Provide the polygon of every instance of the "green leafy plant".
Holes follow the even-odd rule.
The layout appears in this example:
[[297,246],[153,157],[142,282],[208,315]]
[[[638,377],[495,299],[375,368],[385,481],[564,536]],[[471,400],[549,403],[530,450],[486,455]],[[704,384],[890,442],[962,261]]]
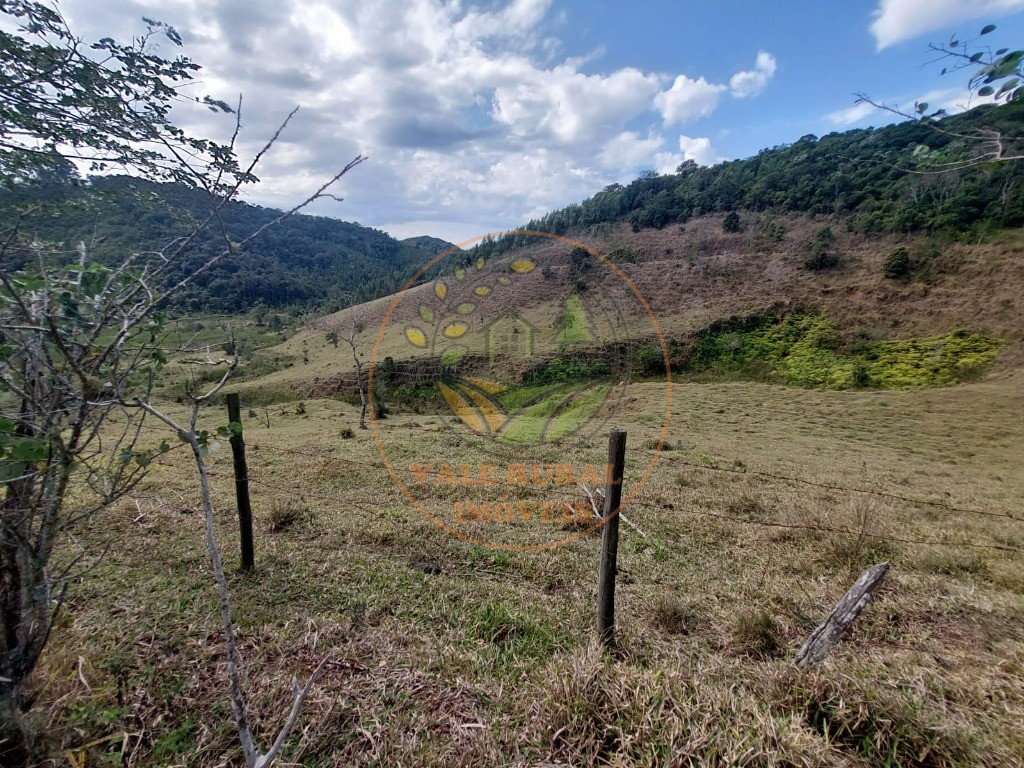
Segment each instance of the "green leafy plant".
[[576,246],[570,253],[569,260],[570,275],[574,278],[583,280],[593,267],[594,257],[586,250]]
[[864,340],[842,352],[838,335],[826,317],[792,313],[779,320],[764,316],[740,317],[718,323],[698,335],[685,366],[691,372],[716,372],[720,375],[734,372],[745,378],[759,380],[763,378],[801,387],[845,389],[855,387],[888,388],[946,386],[976,376],[994,361],[1002,342],[986,335],[960,331],[936,336],[902,340]]
[[771,244],[781,243],[785,238],[785,228],[782,223],[772,219],[766,219],[762,225],[760,236],[766,243]]
[[892,279],[902,279],[908,277],[911,273],[913,269],[913,265],[909,253],[905,247],[900,246],[895,249],[888,255],[883,263],[883,273],[885,277]]
[[669,338],[664,348],[657,342],[652,342],[639,347],[631,351],[630,355],[631,359],[636,365],[641,375],[646,376],[656,376],[665,374],[667,365],[666,360],[666,351],[668,356],[668,366],[679,353],[680,347],[678,341]]
[[722,228],[724,233],[737,233],[741,231],[741,221],[739,215],[736,211],[731,211],[723,218]]
[[[978,38],[962,42],[953,36],[947,45],[930,45],[931,49],[953,59],[953,66],[942,69],[942,73],[973,67],[974,71],[969,81],[969,88],[980,97],[992,97],[997,101],[1002,100],[1009,102],[1024,98],[1024,68],[1024,50],[1011,50],[1005,47],[994,50],[979,44],[980,38],[989,35],[997,29],[996,24],[987,24],[980,31]],[[923,114],[927,109],[927,104],[919,105],[917,110]]]
[[537,658],[549,653],[558,638],[538,619],[523,611],[513,611],[500,602],[490,601],[476,609],[470,620],[471,632],[482,641],[494,646],[498,653],[499,660],[506,662],[521,658]]
[[826,226],[820,229],[803,245],[802,250],[804,257],[803,268],[812,271],[820,271],[837,267],[841,261],[831,250],[835,237],[830,228]]
[[530,385],[549,383],[563,383],[581,380],[593,380],[609,375],[610,371],[608,363],[602,360],[594,360],[590,362],[578,357],[560,356],[541,363],[527,371],[523,376],[523,384]]

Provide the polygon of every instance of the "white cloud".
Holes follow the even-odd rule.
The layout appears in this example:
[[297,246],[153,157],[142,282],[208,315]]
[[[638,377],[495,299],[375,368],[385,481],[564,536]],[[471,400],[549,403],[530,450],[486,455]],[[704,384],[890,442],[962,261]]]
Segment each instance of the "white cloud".
[[629,173],[638,168],[649,166],[652,159],[665,142],[661,135],[651,134],[642,139],[636,132],[626,131],[609,140],[601,149],[599,157],[602,166],[608,170]]
[[870,28],[876,39],[877,49],[881,50],[899,42],[958,23],[979,19],[989,20],[1024,8],[1024,0],[881,0],[873,14],[874,18]]
[[727,88],[723,85],[709,83],[703,76],[695,80],[683,75],[678,75],[670,89],[660,92],[655,98],[655,104],[661,114],[666,125],[681,123],[711,115],[717,107],[720,93]]
[[826,119],[834,125],[843,127],[853,125],[861,122],[871,115],[876,113],[878,108],[866,102],[860,102],[849,107],[831,112],[826,115]]
[[776,59],[772,54],[762,51],[757,54],[754,69],[737,72],[730,79],[728,86],[707,81],[704,77],[693,79],[684,75],[677,76],[669,89],[661,92],[655,97],[655,105],[661,113],[665,125],[678,124],[709,116],[716,110],[722,93],[728,90],[734,98],[743,98],[759,94],[775,74],[777,67]]
[[659,175],[672,174],[678,166],[684,159],[681,154],[669,152],[660,152],[655,155],[653,167]]
[[744,98],[757,95],[763,90],[775,74],[777,67],[776,59],[769,53],[762,51],[757,54],[754,70],[739,71],[730,78],[729,85],[731,93],[735,98]]
[[628,120],[647,109],[651,98],[660,89],[657,78],[629,67],[606,75],[584,75],[570,65],[562,65],[551,69],[525,69],[515,81],[504,83],[495,88],[493,116],[497,121],[509,127],[514,135],[565,143],[589,141],[625,124]]
[[550,9],[552,0],[514,0],[509,5],[497,12],[482,12],[472,8],[456,26],[458,36],[470,38],[497,37],[512,37],[530,34],[544,18]]
[[679,146],[683,153],[684,160],[694,160],[698,165],[707,166],[721,162],[724,158],[720,157],[714,149],[709,138],[693,138],[682,135],[679,136]]
[[[262,205],[289,207],[359,152],[370,159],[347,176],[339,192],[346,202],[319,202],[313,211],[409,235],[420,225],[433,228],[417,232],[464,240],[473,229],[483,233],[520,224],[533,216],[583,198],[612,181],[625,181],[666,154],[711,163],[717,156],[705,139],[694,139],[678,153],[665,153],[660,128],[710,115],[729,86],[698,77],[672,76],[626,67],[601,69],[594,56],[557,57],[561,42],[551,35],[560,23],[552,0],[497,0],[485,3],[430,0],[181,0],[61,0],[76,33],[90,41],[107,35],[126,40],[143,29],[140,14],[154,16],[176,27],[186,41],[183,53],[202,65],[201,83],[188,91],[233,101],[239,92],[245,95],[240,153],[244,158],[260,148],[294,104],[302,105],[298,115],[257,172],[262,181],[247,198]],[[185,105],[175,110],[176,119],[191,133],[226,140],[233,125],[205,110]],[[753,75],[769,78],[775,59],[760,53]],[[166,44],[160,53],[171,57],[179,51]]]
[[692,160],[700,166],[709,166],[714,165],[726,159],[720,156],[714,149],[710,139],[706,137],[693,138],[680,134],[678,142],[681,153],[657,153],[655,169],[661,174],[672,173],[679,164],[687,160]]

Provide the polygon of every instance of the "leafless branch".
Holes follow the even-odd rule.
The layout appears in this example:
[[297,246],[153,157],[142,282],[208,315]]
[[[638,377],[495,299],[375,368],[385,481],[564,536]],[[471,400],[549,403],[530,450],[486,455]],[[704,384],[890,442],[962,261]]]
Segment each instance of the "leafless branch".
[[[589,499],[594,516],[599,520],[604,520],[604,515],[594,495],[586,485],[577,480],[577,484],[583,491]],[[621,510],[618,513],[619,518],[644,538],[650,538],[642,529],[627,518]],[[597,492],[603,497],[603,489],[597,489]]]

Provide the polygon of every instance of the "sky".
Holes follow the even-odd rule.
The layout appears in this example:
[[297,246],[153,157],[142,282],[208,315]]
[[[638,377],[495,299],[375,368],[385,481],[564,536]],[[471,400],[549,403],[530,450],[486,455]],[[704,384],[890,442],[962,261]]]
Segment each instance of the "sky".
[[[294,106],[300,109],[257,172],[262,182],[244,193],[247,201],[276,208],[293,206],[360,153],[369,159],[348,174],[336,192],[344,201],[322,200],[307,211],[382,229],[399,238],[426,234],[457,242],[522,225],[530,219],[588,197],[612,182],[626,183],[647,169],[669,174],[686,158],[706,166],[814,135],[890,123],[893,115],[856,104],[857,93],[911,110],[915,100],[954,110],[970,106],[965,70],[942,75],[928,44],[975,38],[987,22],[998,26],[983,42],[1013,49],[1024,43],[1024,0],[522,0],[62,0],[59,6],[76,34],[89,41],[108,35],[124,40],[145,30],[144,16],[173,25],[185,40],[182,52],[204,67],[191,93],[242,103],[241,157],[257,152]],[[175,120],[193,134],[224,140],[234,126],[230,118],[187,107],[176,109]],[[158,51],[169,58],[180,52],[166,41]]]

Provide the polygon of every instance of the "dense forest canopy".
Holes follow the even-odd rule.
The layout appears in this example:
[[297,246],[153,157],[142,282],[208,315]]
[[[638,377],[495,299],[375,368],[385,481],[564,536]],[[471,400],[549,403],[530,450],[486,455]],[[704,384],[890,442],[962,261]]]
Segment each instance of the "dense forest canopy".
[[[964,231],[983,223],[999,226],[1024,225],[1024,162],[994,163],[944,172],[930,172],[931,166],[918,162],[926,146],[925,157],[963,157],[975,148],[977,130],[992,129],[1019,142],[1024,134],[1024,104],[1019,100],[1003,106],[985,106],[938,122],[908,121],[878,129],[860,129],[818,137],[810,134],[789,145],[764,150],[752,157],[703,168],[688,160],[674,174],[660,175],[650,171],[628,185],[613,184],[581,203],[571,205],[529,222],[524,228],[558,234],[586,231],[595,226],[629,221],[634,231],[688,221],[690,217],[743,210],[844,216],[852,230],[865,232]],[[493,255],[521,244],[520,238],[508,237],[483,245]]]
[[[399,241],[378,230],[322,216],[294,215],[272,227],[231,258],[218,263],[175,302],[183,311],[242,311],[260,302],[271,308],[300,307],[330,310],[389,294],[401,288],[412,273],[450,245],[429,236]],[[209,210],[209,201],[204,192],[173,183],[155,183],[125,176],[94,177],[85,184],[69,168],[63,173],[41,178],[36,183],[0,193],[0,205],[11,217],[14,207],[44,206],[22,224],[27,233],[43,240],[59,242],[69,257],[83,240],[92,259],[112,264],[130,252],[164,248],[169,242],[188,233]],[[222,217],[227,238],[236,241],[280,215],[279,211],[235,201],[223,208]],[[224,236],[212,227],[203,233],[201,242],[166,277],[171,282],[190,272],[224,245]],[[60,213],[43,216],[48,208]]]

